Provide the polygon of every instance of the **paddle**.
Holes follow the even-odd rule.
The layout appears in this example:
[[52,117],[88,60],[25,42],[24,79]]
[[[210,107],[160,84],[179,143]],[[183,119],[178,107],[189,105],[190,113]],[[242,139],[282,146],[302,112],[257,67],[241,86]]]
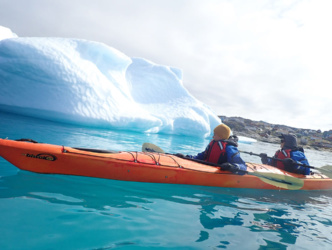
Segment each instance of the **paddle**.
[[[331,179],[332,171],[327,170],[323,168],[319,168],[308,165],[301,163],[294,163],[294,165],[302,166],[305,167],[318,170],[324,171],[331,174],[327,174]],[[249,155],[260,156],[258,157],[262,158],[261,154],[253,153],[252,152],[240,151],[242,153],[251,154]],[[283,161],[283,159],[277,159],[279,158],[271,157],[267,156],[267,158],[279,161]]]
[[[273,173],[257,172],[250,172],[242,170],[238,170],[249,175],[252,175],[257,177],[263,181],[264,182],[281,188],[293,190],[297,190],[302,188],[304,184],[303,180],[290,176],[277,174]],[[144,143],[142,146],[142,152],[150,152],[165,153],[161,148],[151,143]],[[212,166],[219,167],[221,166],[218,164],[208,162],[196,159],[194,159],[187,157],[182,157],[185,159],[201,163]]]

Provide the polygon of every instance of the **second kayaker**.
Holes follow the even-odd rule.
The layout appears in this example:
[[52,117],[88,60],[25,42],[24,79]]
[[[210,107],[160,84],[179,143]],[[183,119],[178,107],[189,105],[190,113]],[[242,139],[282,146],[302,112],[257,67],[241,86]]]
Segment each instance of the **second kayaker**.
[[260,154],[261,160],[263,164],[267,164],[289,172],[297,173],[305,175],[310,175],[310,168],[298,165],[296,163],[304,164],[310,166],[304,152],[303,148],[298,146],[297,141],[296,135],[292,134],[282,134],[278,137],[282,140],[280,142],[281,144],[280,149],[276,152],[273,158],[269,158],[265,153]]

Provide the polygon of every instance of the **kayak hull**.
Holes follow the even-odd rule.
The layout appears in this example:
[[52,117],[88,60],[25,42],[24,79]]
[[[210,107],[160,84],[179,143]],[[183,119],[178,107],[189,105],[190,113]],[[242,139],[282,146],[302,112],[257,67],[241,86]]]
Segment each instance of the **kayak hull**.
[[40,143],[34,143],[23,141],[16,141],[4,139],[0,139],[0,156],[18,168],[23,170],[45,174],[53,174],[74,175],[128,181],[159,183],[196,185],[235,188],[268,189],[283,189],[267,183],[256,176],[249,174],[272,173],[287,176],[295,177],[303,180],[304,184],[301,190],[325,190],[332,189],[332,180],[326,176],[321,174],[316,174],[307,176],[286,172],[270,166],[261,164],[247,163],[249,173],[244,175],[233,174],[227,171],[222,171],[215,167],[180,158],[172,155],[156,153],[138,152],[114,152],[102,150],[96,150],[80,149],[56,145]]

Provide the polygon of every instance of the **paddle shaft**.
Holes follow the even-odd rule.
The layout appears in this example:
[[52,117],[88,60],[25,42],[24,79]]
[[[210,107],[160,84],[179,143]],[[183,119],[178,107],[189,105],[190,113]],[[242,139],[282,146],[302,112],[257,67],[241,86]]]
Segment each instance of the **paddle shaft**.
[[[327,170],[323,168],[319,168],[315,167],[300,163],[296,163],[293,165],[297,165],[313,169],[317,169],[315,170],[326,172],[326,175],[330,177],[331,178],[332,178],[330,174],[332,173],[332,171]],[[241,151],[239,152],[244,153],[252,155],[261,157],[261,155],[259,154],[253,153],[251,152]],[[266,157],[274,160],[282,161],[284,160],[273,157],[270,157],[268,156]]]
[[[301,189],[304,183],[303,180],[294,177],[283,175],[272,173],[259,173],[251,172],[243,170],[239,170],[237,171],[241,171],[246,174],[255,176],[260,179],[264,182],[281,188],[294,190]],[[142,151],[145,152],[154,152],[167,154],[162,149],[155,145],[150,143],[144,143],[142,146]],[[189,160],[198,162],[204,164],[217,167],[220,167],[221,165],[214,163],[208,162],[201,160],[197,159],[193,159],[189,157],[181,157],[188,160]]]
[[[190,160],[201,163],[207,165],[218,167],[222,166],[221,165],[214,163],[208,162],[203,160],[188,158],[190,157],[180,157],[188,160]],[[264,178],[268,178],[267,177],[260,174],[259,173],[251,172],[244,170],[238,169],[240,170],[236,170],[241,172],[243,173],[256,176]],[[291,183],[284,181],[284,183],[291,184]]]
[[[221,165],[216,163],[208,162],[203,160],[195,159],[189,157],[183,156],[181,158],[197,162],[207,165],[213,166],[216,167],[221,167]],[[151,149],[151,148],[147,151],[154,152],[152,151],[156,152],[168,154],[170,153],[165,153],[162,149],[155,145],[154,144],[146,143],[147,144],[150,146],[154,147],[154,149]],[[251,172],[244,170],[239,169],[238,171],[248,174],[260,176],[262,176],[262,175]],[[257,154],[256,154],[250,152],[250,153],[251,154],[256,155],[260,156]],[[249,153],[249,152],[242,152],[244,153]],[[169,154],[172,155],[174,154]],[[241,152],[243,151],[239,151]]]
[[[318,169],[315,167],[311,166],[301,163],[294,163],[294,165],[302,166],[305,167],[314,169]],[[262,158],[260,154],[258,154],[250,152],[243,151],[239,151],[239,152],[248,154],[261,157]],[[274,157],[271,157],[267,156],[267,158],[279,161],[283,161],[283,159],[279,159]]]
[[[189,158],[190,157],[182,157],[185,159],[190,160],[201,163],[207,165],[218,167],[222,166],[221,165],[214,163],[209,162],[201,160]],[[239,171],[246,174],[253,175],[255,176],[269,179],[269,178],[265,176],[258,173],[252,172],[251,172],[244,170],[239,169],[238,171]],[[292,184],[292,183],[286,181],[282,181],[283,183]],[[279,182],[281,181],[279,180],[278,180]],[[271,180],[273,179],[272,177]]]

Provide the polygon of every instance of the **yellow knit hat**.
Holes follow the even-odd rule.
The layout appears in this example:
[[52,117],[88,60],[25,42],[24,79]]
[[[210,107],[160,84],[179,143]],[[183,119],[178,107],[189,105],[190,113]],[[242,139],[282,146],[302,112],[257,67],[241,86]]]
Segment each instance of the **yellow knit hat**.
[[231,129],[226,125],[225,124],[221,124],[216,127],[215,126],[214,133],[217,135],[222,139],[226,140],[227,139],[228,139],[231,133]]

